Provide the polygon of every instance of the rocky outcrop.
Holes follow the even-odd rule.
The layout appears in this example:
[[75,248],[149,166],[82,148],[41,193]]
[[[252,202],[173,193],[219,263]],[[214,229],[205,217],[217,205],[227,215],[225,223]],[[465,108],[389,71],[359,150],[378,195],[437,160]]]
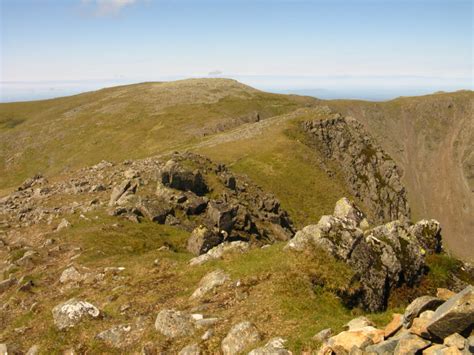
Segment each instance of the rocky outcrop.
[[474,338],[471,334],[474,325],[472,305],[474,304],[474,289],[472,285],[443,302],[431,296],[423,296],[413,301],[406,309],[405,316],[416,314],[409,323],[405,322],[402,328],[402,315],[395,315],[392,321],[382,331],[357,319],[350,322],[352,328],[324,340],[318,354],[322,355],[355,354],[379,355],[386,354],[434,354],[472,354]]
[[319,151],[324,160],[323,164],[330,173],[329,167],[333,161],[342,172],[349,190],[354,196],[360,200],[370,213],[373,222],[382,223],[411,216],[405,189],[401,182],[402,172],[388,154],[380,147],[359,122],[350,117],[342,117],[337,114],[333,117],[327,119],[308,121],[304,122],[302,126],[309,138],[309,144]]
[[[386,308],[389,295],[391,290],[403,283],[411,286],[419,282],[425,271],[424,255],[428,253],[434,253],[440,250],[439,224],[435,221],[421,221],[415,224],[405,221],[398,220],[364,231],[359,227],[364,216],[343,199],[336,204],[335,214],[339,216],[322,216],[317,225],[310,225],[297,232],[294,238],[289,242],[285,248],[296,251],[302,251],[311,247],[316,247],[324,250],[337,259],[346,262],[355,272],[356,277],[353,283],[360,282],[359,290],[349,298],[349,302],[355,305],[362,305],[366,310],[375,311],[382,310]],[[341,205],[350,206],[345,208]],[[432,226],[427,229],[426,225]],[[418,232],[423,229],[423,233]]]

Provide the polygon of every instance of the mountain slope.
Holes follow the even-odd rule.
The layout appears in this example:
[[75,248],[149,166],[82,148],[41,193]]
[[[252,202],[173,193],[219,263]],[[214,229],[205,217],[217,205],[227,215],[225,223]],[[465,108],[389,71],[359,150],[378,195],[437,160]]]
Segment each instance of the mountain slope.
[[[111,88],[69,97],[33,102],[0,104],[0,190],[8,191],[39,171],[49,178],[103,160],[121,161],[188,150],[198,152],[229,165],[232,170],[245,174],[278,197],[299,228],[317,221],[321,215],[330,213],[336,201],[342,196],[354,197],[370,217],[373,208],[362,203],[367,196],[359,196],[357,184],[351,186],[343,168],[344,162],[325,157],[324,149],[316,149],[302,128],[303,122],[329,119],[334,112],[355,116],[402,170],[402,181],[408,192],[408,200],[414,219],[437,218],[441,223],[446,244],[455,254],[470,259],[473,252],[468,246],[472,243],[474,200],[472,196],[473,123],[472,112],[473,92],[463,92],[399,99],[381,103],[342,100],[326,101],[305,97],[264,93],[232,80],[220,79],[193,79],[163,83],[147,83]],[[379,181],[381,169],[370,182],[374,191],[386,184]],[[332,110],[322,109],[326,104]]]
[[264,93],[232,80],[210,79],[206,80],[186,80],[162,83],[147,83],[106,89],[74,96],[42,101],[0,104],[0,188],[13,186],[39,171],[46,174],[56,174],[68,168],[75,168],[96,163],[102,159],[121,160],[150,156],[182,147],[207,135],[233,127],[243,122],[254,121],[290,111],[307,100],[303,98]]

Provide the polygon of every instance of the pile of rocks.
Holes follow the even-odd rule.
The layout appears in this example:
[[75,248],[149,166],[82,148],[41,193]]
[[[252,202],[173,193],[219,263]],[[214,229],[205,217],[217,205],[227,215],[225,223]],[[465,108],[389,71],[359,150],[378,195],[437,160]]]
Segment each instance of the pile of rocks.
[[234,241],[239,240],[268,243],[277,240],[289,240],[293,235],[292,223],[286,211],[281,209],[279,201],[271,195],[266,193],[246,179],[230,173],[224,165],[215,163],[204,157],[191,153],[175,154],[155,171],[156,190],[151,194],[145,189],[141,191],[140,173],[136,172],[135,176],[131,175],[113,189],[109,203],[113,209],[111,214],[120,215],[138,221],[143,217],[158,223],[176,225],[192,232],[186,248],[196,255],[204,254],[212,248],[226,241]]
[[379,311],[386,308],[390,291],[403,283],[412,286],[419,282],[425,271],[425,254],[436,253],[441,250],[440,224],[434,220],[423,220],[413,224],[408,221],[398,220],[370,229],[364,215],[357,206],[345,197],[337,202],[333,215],[323,216],[316,225],[310,225],[297,232],[294,238],[288,242],[286,248],[298,252],[314,247],[322,249],[337,259],[346,262],[355,272],[354,285],[359,284],[357,293],[352,292],[348,299],[351,305],[358,305],[370,311]]
[[364,317],[360,317],[353,320],[346,325],[347,330],[331,337],[323,335],[331,332],[323,332],[319,339],[324,342],[318,353],[322,355],[339,354],[368,354],[372,355],[393,354],[424,354],[429,355],[454,354],[474,354],[474,337],[473,333],[474,325],[474,287],[470,285],[457,294],[445,289],[439,289],[437,297],[423,296],[416,299],[407,307],[404,314],[394,314],[392,321],[383,329],[377,329],[374,324]]

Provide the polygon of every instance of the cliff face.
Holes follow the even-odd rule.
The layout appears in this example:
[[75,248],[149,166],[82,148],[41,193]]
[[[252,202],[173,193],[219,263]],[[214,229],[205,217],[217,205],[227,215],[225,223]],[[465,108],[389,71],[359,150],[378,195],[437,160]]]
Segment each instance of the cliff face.
[[318,150],[325,161],[323,165],[333,162],[337,164],[342,173],[350,192],[364,204],[372,222],[379,223],[411,216],[405,189],[401,182],[401,170],[386,152],[372,139],[363,126],[353,118],[337,115],[332,118],[320,120],[307,121],[303,123],[303,130],[308,134],[310,144]]
[[402,182],[406,188],[411,209],[414,218],[435,218],[440,221],[443,231],[443,238],[448,249],[457,256],[470,260],[474,258],[474,250],[471,246],[474,238],[474,175],[473,171],[474,161],[474,117],[473,113],[474,91],[461,91],[453,93],[442,93],[418,97],[405,97],[387,102],[377,103],[358,101],[335,101],[326,103],[331,109],[354,117],[363,124],[370,133],[390,155],[404,171]]

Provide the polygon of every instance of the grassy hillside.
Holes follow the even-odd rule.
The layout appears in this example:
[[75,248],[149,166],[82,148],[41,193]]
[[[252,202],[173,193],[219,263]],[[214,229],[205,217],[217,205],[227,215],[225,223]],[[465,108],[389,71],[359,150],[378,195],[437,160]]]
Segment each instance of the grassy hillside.
[[100,90],[74,96],[42,101],[0,104],[0,189],[16,185],[27,177],[39,172],[49,175],[56,174],[65,170],[93,164],[103,159],[119,160],[144,157],[174,150],[181,146],[198,140],[205,136],[237,125],[250,119],[258,112],[261,119],[289,112],[308,100],[300,97],[268,94],[231,80],[209,79],[205,80],[186,80],[163,83],[146,83]]
[[343,195],[351,197],[339,176],[330,177],[321,169],[317,154],[309,149],[295,127],[299,120],[317,117],[319,105],[327,105],[337,112],[352,115],[361,121],[402,168],[414,219],[435,218],[441,221],[447,246],[458,256],[472,258],[472,248],[468,248],[474,235],[473,162],[474,148],[473,91],[398,99],[381,103],[347,100],[323,101],[306,97],[264,93],[232,80],[220,79],[193,79],[163,83],[147,83],[110,88],[74,96],[42,101],[0,104],[0,191],[7,191],[39,171],[49,177],[104,160],[118,161],[163,154],[178,150],[193,150],[228,164],[234,170],[248,175],[264,188],[275,193],[300,227],[318,220],[321,215],[331,212],[335,201]]
[[474,242],[474,119],[474,91],[461,91],[454,93],[441,93],[418,97],[403,97],[388,102],[378,103],[348,100],[340,100],[325,102],[333,109],[345,114],[353,116],[365,124],[368,129],[404,170],[404,183],[408,190],[408,196],[414,219],[433,218],[438,219],[443,227],[443,235],[448,247],[457,255],[468,259],[474,257],[472,248],[468,247]]

